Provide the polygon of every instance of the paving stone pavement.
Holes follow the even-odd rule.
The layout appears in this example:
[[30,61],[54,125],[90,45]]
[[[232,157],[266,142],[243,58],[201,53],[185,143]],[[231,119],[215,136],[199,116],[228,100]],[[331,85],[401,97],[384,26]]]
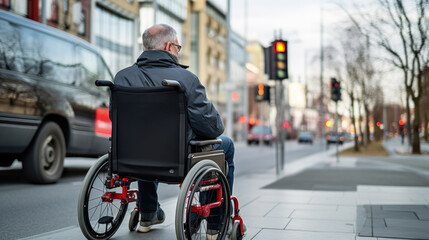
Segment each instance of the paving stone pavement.
[[[355,168],[359,165],[360,160],[353,157],[342,157],[338,164],[330,151],[324,153],[310,156],[285,166],[285,172],[280,176],[276,176],[274,170],[261,174],[256,174],[241,176],[235,180],[234,192],[240,203],[241,214],[247,226],[248,230],[245,239],[260,240],[277,240],[281,239],[306,240],[374,240],[401,239],[429,239],[429,186],[397,186],[375,185],[356,185],[355,189],[337,190],[288,189],[279,187],[275,189],[265,187],[286,178],[295,176],[304,170],[316,166],[322,166],[328,169]],[[176,198],[171,198],[161,202],[162,207],[166,213],[167,219],[163,224],[154,227],[151,232],[144,234],[127,231],[127,215],[121,227],[112,239],[174,239],[174,213],[176,205]],[[27,239],[84,239],[78,226],[76,226],[32,237]],[[374,165],[365,165],[361,168],[373,169]],[[398,167],[386,170],[398,171]],[[413,157],[407,156],[407,160],[412,161]],[[429,156],[427,159],[429,167]]]

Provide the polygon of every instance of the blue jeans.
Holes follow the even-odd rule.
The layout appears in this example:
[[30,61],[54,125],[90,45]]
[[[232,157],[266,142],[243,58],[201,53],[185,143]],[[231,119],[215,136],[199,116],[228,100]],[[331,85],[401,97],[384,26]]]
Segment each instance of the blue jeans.
[[[158,197],[157,193],[158,183],[152,182],[138,181],[138,191],[139,205],[139,209],[142,215],[142,219],[144,219],[146,213],[148,213],[147,217],[152,215],[150,214],[157,211],[159,206],[158,201]],[[222,135],[217,138],[222,139],[222,144],[215,144],[215,150],[224,150],[225,156],[226,161],[228,162],[229,170],[227,177],[228,185],[229,183],[231,193],[232,193],[234,177],[234,163],[233,159],[235,150],[233,142],[230,138]]]

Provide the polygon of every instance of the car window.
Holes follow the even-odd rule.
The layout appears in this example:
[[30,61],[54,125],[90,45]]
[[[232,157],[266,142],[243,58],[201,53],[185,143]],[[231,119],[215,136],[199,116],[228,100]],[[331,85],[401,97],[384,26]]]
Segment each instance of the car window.
[[112,81],[111,75],[107,67],[97,53],[81,47],[78,47],[78,56],[80,59],[79,69],[80,73],[80,82],[77,84],[80,86],[92,88],[96,88],[95,84],[95,80],[108,80]]
[[21,47],[22,43],[20,40],[20,33],[16,27],[16,25],[11,24],[8,22],[0,19],[0,69],[6,69],[19,72],[24,72],[24,55]]
[[260,126],[256,126],[252,128],[251,132],[255,134],[259,134],[263,132],[265,134],[269,134],[271,133],[271,129],[268,127],[263,127],[263,128]]
[[41,70],[40,75],[46,79],[61,82],[67,84],[75,84],[76,79],[76,75],[78,68],[78,63],[76,60],[74,52],[75,47],[72,43],[44,34],[38,33],[35,39],[35,34],[32,34],[35,44],[40,44],[41,48],[38,53],[40,57]]
[[74,56],[74,46],[70,43],[25,27],[2,21],[0,24],[0,58],[4,58],[0,62],[1,68],[7,69],[28,74],[32,74],[37,75],[49,80],[57,81],[69,84],[73,82],[76,76],[77,67],[76,60]]

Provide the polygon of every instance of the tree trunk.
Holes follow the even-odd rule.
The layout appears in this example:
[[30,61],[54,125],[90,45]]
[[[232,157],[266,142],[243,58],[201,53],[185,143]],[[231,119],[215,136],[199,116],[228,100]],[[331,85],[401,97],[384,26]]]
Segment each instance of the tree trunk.
[[362,121],[363,118],[361,112],[361,103],[359,99],[358,101],[358,117],[359,115],[358,119],[359,133],[359,134],[361,138],[362,142],[364,138],[363,132],[362,122],[363,120]]
[[407,130],[408,144],[411,145],[412,143],[411,126],[411,115],[409,103],[409,94],[407,90],[406,99],[406,107],[407,123]]
[[420,107],[419,103],[420,97],[415,97],[417,98],[413,98],[413,100],[415,107],[414,113],[413,132],[413,136],[412,153],[415,154],[419,154],[421,153],[420,148],[419,127],[420,129]]
[[428,129],[429,119],[429,115],[428,113],[424,113],[424,138],[426,142],[429,142]]
[[367,105],[364,101],[364,109],[366,118],[365,119],[365,130],[366,143],[370,143],[370,136],[369,119],[369,112],[368,103]]
[[353,94],[350,95],[351,103],[351,114],[352,124],[355,130],[354,141],[354,148],[355,152],[359,152],[358,136],[357,131],[356,124],[355,113],[355,107],[354,109],[355,103]]

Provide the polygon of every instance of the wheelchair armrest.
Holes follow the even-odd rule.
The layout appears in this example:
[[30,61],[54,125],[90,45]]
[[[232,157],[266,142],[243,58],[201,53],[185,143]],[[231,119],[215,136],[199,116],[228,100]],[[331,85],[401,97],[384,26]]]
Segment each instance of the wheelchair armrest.
[[96,80],[95,83],[96,86],[101,87],[99,86],[104,87],[109,87],[111,90],[114,86],[114,83],[110,81],[104,80]]
[[222,142],[222,140],[220,139],[212,139],[210,140],[192,140],[190,141],[190,145],[197,146],[203,146],[217,144],[221,144]]
[[171,86],[175,87],[179,89],[181,89],[181,85],[178,81],[174,80],[169,80],[165,79],[162,81],[162,85],[165,86]]

